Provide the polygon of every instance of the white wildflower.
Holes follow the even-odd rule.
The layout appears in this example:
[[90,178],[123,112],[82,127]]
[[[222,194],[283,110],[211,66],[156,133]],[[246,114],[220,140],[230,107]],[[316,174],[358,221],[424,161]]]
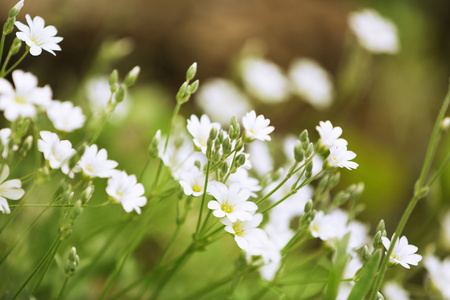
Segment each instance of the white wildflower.
[[319,132],[320,138],[320,144],[324,146],[328,149],[332,148],[333,146],[340,145],[347,145],[347,141],[341,138],[339,138],[343,132],[341,127],[333,127],[332,123],[329,121],[320,121],[318,126],[316,126],[316,130]]
[[18,179],[14,179],[6,181],[5,180],[9,175],[9,167],[6,165],[0,165],[0,211],[4,213],[9,214],[10,213],[10,209],[8,204],[7,199],[16,200],[20,199],[24,195],[25,191],[21,187],[21,181]]
[[137,179],[135,175],[129,175],[124,171],[118,171],[116,170],[112,172],[112,176],[108,180],[106,190],[107,194],[111,196],[114,200],[122,204],[124,210],[128,213],[134,210],[139,214],[141,213],[141,207],[147,203],[147,199],[144,195],[145,191],[143,186],[141,183],[137,183]]
[[40,133],[41,139],[38,140],[38,150],[43,153],[44,157],[49,162],[51,169],[56,169],[60,168],[64,174],[68,174],[69,170],[68,161],[76,152],[72,147],[71,141],[65,140],[60,141],[58,134],[47,131],[41,131]]
[[10,121],[14,121],[19,117],[28,117],[33,118],[36,114],[36,105],[44,108],[50,104],[52,96],[52,92],[49,86],[37,87],[38,80],[33,74],[25,72],[21,70],[15,70],[12,74],[12,79],[15,86],[15,90],[13,87],[6,79],[0,78],[0,110],[4,110],[5,118]]
[[330,149],[330,154],[328,158],[328,161],[331,166],[343,168],[344,167],[350,170],[351,169],[355,169],[359,166],[357,163],[350,161],[356,157],[355,153],[347,150],[347,146],[345,145],[338,145],[331,148]]
[[383,293],[383,294],[386,300],[409,300],[410,298],[409,293],[398,283],[393,281],[389,281],[385,283],[384,284],[382,289]]
[[221,126],[219,123],[212,123],[207,115],[202,115],[199,121],[197,116],[193,115],[187,122],[187,128],[189,132],[193,137],[193,141],[196,146],[201,149],[202,153],[206,154],[207,146],[207,141],[209,137],[210,132],[213,127],[219,130]]
[[30,55],[37,56],[41,54],[43,49],[44,50],[54,55],[56,55],[54,51],[60,51],[61,49],[58,43],[62,41],[64,38],[55,36],[57,33],[57,29],[53,26],[45,26],[45,22],[43,18],[36,16],[33,20],[27,13],[26,18],[28,26],[18,21],[15,22],[16,27],[21,31],[16,33],[17,38],[25,42],[30,48]]
[[107,159],[107,152],[104,148],[98,151],[98,147],[95,144],[91,146],[86,146],[85,151],[77,165],[80,167],[84,175],[92,178],[97,177],[106,178],[111,177],[114,169],[118,164],[116,161],[110,160]]
[[450,284],[449,286],[450,278],[450,256],[441,261],[433,255],[427,255],[424,260],[424,265],[427,270],[430,277],[432,283],[435,288],[437,288],[444,298],[444,299],[449,300],[450,298]]
[[188,171],[184,171],[180,176],[179,184],[180,182],[180,184],[183,188],[185,194],[188,195],[199,196],[203,194],[204,192],[205,178],[205,174],[196,167],[194,166]]
[[257,210],[257,205],[251,201],[247,201],[251,192],[245,189],[241,189],[239,184],[233,184],[228,188],[225,184],[218,182],[211,182],[208,188],[208,193],[212,195],[216,200],[213,200],[208,203],[208,208],[213,210],[213,215],[219,218],[227,217],[231,222],[251,220],[252,218],[252,213]]
[[265,119],[263,115],[256,116],[254,109],[245,115],[242,119],[242,123],[245,130],[245,136],[251,140],[270,141],[271,137],[268,135],[274,130],[274,126],[269,126],[270,122],[270,119]]
[[[410,265],[418,265],[418,263],[422,258],[422,256],[414,253],[416,253],[418,249],[415,245],[409,245],[406,236],[402,236],[401,238],[396,241],[394,248],[389,258],[389,264],[399,264],[408,269],[410,269]],[[382,242],[384,246],[387,250],[389,249],[391,242],[388,238],[382,236]]]

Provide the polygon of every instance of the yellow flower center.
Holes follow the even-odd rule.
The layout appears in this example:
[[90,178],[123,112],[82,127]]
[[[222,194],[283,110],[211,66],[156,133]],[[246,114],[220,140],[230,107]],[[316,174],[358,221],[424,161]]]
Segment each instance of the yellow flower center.
[[244,227],[242,223],[242,221],[238,221],[234,223],[232,227],[235,232],[235,235],[243,237],[245,236],[245,231]]
[[222,203],[221,207],[222,211],[226,212],[224,213],[229,213],[233,212],[233,210],[235,206],[235,204],[231,205],[230,203],[229,205],[228,199],[223,203]]
[[19,104],[26,104],[26,103],[25,99],[21,98],[23,97],[17,96],[15,98],[15,102]]
[[391,258],[396,259],[394,260],[399,260],[399,258],[398,254],[394,253],[392,253],[391,256]]
[[200,186],[196,185],[195,184],[192,188],[193,191],[196,192],[200,192],[202,190]]

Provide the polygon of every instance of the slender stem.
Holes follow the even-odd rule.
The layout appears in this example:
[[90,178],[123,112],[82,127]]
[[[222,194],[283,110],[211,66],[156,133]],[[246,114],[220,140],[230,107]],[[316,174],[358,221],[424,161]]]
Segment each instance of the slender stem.
[[29,282],[36,274],[41,268],[47,260],[52,254],[55,248],[56,250],[57,248],[61,242],[60,238],[63,232],[59,232],[58,235],[53,243],[46,253],[41,259],[39,263],[19,288],[15,294],[12,298],[12,300],[16,299]]
[[60,244],[63,241],[59,240],[59,242],[47,260],[46,265],[44,269],[34,287],[31,293],[31,295],[34,295],[37,291],[39,289],[40,285],[46,274],[53,261],[54,257],[55,256]]
[[2,57],[3,53],[4,45],[6,34],[2,33],[2,35],[0,41],[0,64],[1,66]]
[[142,179],[150,163],[150,158],[148,158],[138,178],[139,183]]
[[19,65],[22,60],[26,57],[29,51],[28,46],[26,50],[24,53],[18,61],[11,67],[5,72],[4,69],[5,69],[10,56],[10,53],[5,60],[5,62],[2,69],[1,75],[0,77],[3,77],[7,75]]
[[186,300],[196,300],[210,293],[216,289],[223,286],[224,285],[230,281],[235,275],[235,274],[234,270],[231,274],[211,283],[207,284],[206,286],[199,290],[191,294],[184,298]]
[[60,291],[58,295],[58,300],[63,299],[63,297],[64,291],[67,285],[69,278],[68,276],[65,276],[65,279],[62,286]]
[[436,171],[432,178],[431,178],[427,184],[427,186],[431,186],[443,173],[450,161],[450,154],[449,152],[445,160],[442,164],[440,164],[438,171]]
[[396,242],[401,234],[408,219],[417,203],[423,196],[421,191],[425,188],[424,184],[434,156],[437,146],[437,142],[441,124],[450,103],[450,86],[438,115],[434,127],[428,146],[420,176],[416,184],[414,194],[400,220],[393,237],[389,248],[384,258],[383,259],[375,285],[372,291],[370,299],[375,300],[384,278],[385,273],[387,269],[388,263]]
[[194,235],[197,239],[197,235],[201,232],[199,232],[202,216],[203,209],[206,195],[208,181],[209,177],[210,167],[211,162],[212,161],[208,160],[205,177],[205,182],[203,192],[200,209],[199,211],[199,215],[196,228],[196,231]]

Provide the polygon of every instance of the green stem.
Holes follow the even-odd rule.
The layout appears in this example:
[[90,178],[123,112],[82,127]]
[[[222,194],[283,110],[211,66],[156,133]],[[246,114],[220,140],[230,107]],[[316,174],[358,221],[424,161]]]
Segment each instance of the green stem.
[[13,66],[9,68],[6,72],[4,71],[9,60],[10,56],[10,54],[9,53],[6,59],[4,64],[1,72],[1,76],[0,77],[3,77],[7,75],[19,65],[22,60],[26,57],[29,51],[29,50],[28,46],[26,50],[24,53],[21,57]]
[[58,300],[63,299],[63,297],[64,291],[67,285],[69,278],[68,276],[65,276],[65,279],[62,286],[60,291],[58,295]]
[[431,187],[431,186],[443,173],[450,161],[450,153],[449,153],[446,158],[444,162],[441,164],[440,165],[438,170],[429,181],[427,184],[427,186]]
[[2,35],[0,41],[0,64],[1,66],[2,57],[3,53],[4,45],[6,34],[2,33]]
[[450,86],[438,115],[434,127],[428,146],[423,166],[418,180],[416,184],[414,194],[405,211],[397,227],[388,250],[384,258],[383,259],[375,285],[372,291],[370,299],[375,300],[384,278],[385,273],[387,269],[389,260],[395,245],[404,228],[408,219],[417,203],[424,195],[421,195],[422,191],[427,186],[424,186],[428,172],[431,166],[432,160],[436,151],[439,132],[441,124],[450,103]]
[[39,288],[41,283],[45,276],[52,263],[60,244],[61,244],[62,241],[60,239],[59,242],[47,260],[46,265],[44,269],[34,287],[31,293],[31,295],[35,295],[35,294]]
[[58,235],[53,243],[46,253],[41,259],[39,263],[19,288],[15,294],[12,298],[12,300],[16,299],[29,282],[36,274],[41,268],[47,260],[52,254],[54,250],[58,248],[61,242],[60,238],[62,234],[63,233],[59,232]]
[[196,231],[194,235],[195,238],[199,238],[198,237],[197,235],[201,232],[199,232],[202,216],[203,209],[206,196],[207,186],[209,177],[210,167],[211,162],[212,161],[208,160],[205,177],[204,191],[202,197],[198,220],[197,222]]
[[201,298],[201,297],[206,295],[210,293],[216,289],[221,287],[232,280],[235,275],[235,274],[234,270],[231,274],[211,283],[207,284],[206,286],[199,290],[191,294],[184,298],[186,300],[196,300]]

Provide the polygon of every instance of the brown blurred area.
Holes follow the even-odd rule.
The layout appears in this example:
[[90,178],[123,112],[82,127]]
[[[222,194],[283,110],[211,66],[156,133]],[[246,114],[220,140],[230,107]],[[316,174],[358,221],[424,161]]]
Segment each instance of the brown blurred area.
[[[174,94],[183,80],[186,69],[194,60],[199,64],[198,78],[202,81],[211,77],[228,76],[230,64],[238,55],[249,39],[262,41],[265,56],[285,69],[294,58],[303,56],[315,59],[334,75],[338,72],[346,43],[352,38],[348,31],[347,18],[349,11],[372,6],[398,25],[402,48],[400,55],[377,57],[369,90],[353,109],[318,112],[298,101],[292,100],[280,106],[260,106],[258,111],[269,116],[278,132],[299,131],[306,127],[312,133],[318,121],[328,119],[343,127],[345,133],[360,141],[354,150],[365,163],[373,163],[365,167],[374,169],[373,176],[383,176],[384,169],[375,170],[379,163],[373,157],[380,152],[390,155],[387,163],[397,163],[393,168],[401,169],[397,186],[389,180],[376,183],[371,189],[381,194],[372,196],[372,202],[380,200],[405,202],[410,196],[411,188],[420,169],[433,122],[446,91],[450,67],[450,0],[412,1],[275,0],[96,0],[25,0],[25,5],[17,19],[24,22],[25,13],[42,16],[46,23],[57,26],[59,35],[65,37],[61,45],[63,50],[54,57],[46,52],[38,58],[27,57],[20,67],[37,73],[42,84],[49,82],[58,95],[58,87],[79,81],[104,38],[133,37],[136,49],[116,67],[125,72],[135,65],[142,67],[140,82],[159,82]],[[2,16],[17,2],[8,0],[0,3]],[[184,109],[190,112],[201,112],[190,102]],[[360,180],[371,179],[369,171]],[[400,204],[398,211],[404,209]]]

